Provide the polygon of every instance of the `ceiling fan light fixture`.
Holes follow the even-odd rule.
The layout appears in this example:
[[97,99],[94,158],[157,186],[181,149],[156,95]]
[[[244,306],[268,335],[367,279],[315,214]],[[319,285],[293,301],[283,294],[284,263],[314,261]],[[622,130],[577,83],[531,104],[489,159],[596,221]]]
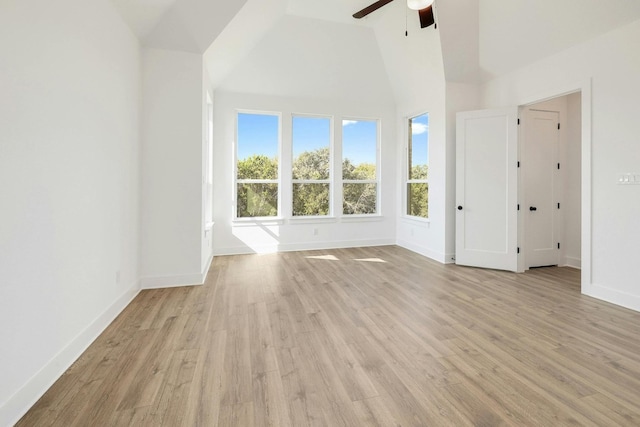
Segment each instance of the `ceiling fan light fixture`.
[[434,1],[435,0],[407,0],[407,5],[409,9],[416,10],[421,10],[431,6]]

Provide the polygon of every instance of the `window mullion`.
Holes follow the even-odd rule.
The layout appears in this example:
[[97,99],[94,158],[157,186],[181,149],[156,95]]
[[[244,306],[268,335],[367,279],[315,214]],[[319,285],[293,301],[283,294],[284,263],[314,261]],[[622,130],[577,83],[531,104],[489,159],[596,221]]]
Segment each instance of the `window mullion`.
[[355,183],[358,184],[376,184],[379,182],[376,180],[352,180],[354,179],[347,180],[343,180],[345,179],[342,180],[343,184]]

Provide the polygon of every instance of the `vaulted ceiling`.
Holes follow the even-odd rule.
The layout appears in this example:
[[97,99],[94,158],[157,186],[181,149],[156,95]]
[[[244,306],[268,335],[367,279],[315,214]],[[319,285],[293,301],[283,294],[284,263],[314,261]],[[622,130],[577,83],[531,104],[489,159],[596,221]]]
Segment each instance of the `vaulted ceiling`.
[[134,32],[145,46],[196,53],[203,53],[225,28],[243,6],[247,0],[236,0],[232,1],[218,0],[110,0]]
[[[424,55],[443,55],[446,80],[474,82],[485,80],[509,72],[640,18],[640,0],[436,0],[436,11],[442,51],[431,52],[425,51]],[[361,20],[352,19],[351,14],[369,4],[370,0],[110,0],[145,46],[199,53],[205,53],[214,84],[221,81],[278,23],[283,16],[310,18],[345,24],[374,28],[383,25],[397,25],[398,33],[404,33],[404,13],[398,14],[398,8],[405,10],[404,0],[397,0]],[[410,29],[417,18],[415,12],[408,11],[407,17]],[[419,31],[434,31],[430,28]]]
[[512,71],[534,61],[550,56],[570,47],[603,34],[623,25],[640,19],[640,1],[633,0],[479,0],[479,60],[482,71],[491,77]]

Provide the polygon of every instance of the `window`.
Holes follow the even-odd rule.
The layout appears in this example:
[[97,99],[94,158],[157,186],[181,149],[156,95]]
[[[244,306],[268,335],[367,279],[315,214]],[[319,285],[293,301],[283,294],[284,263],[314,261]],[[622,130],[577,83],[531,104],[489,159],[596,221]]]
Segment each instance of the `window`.
[[237,142],[236,185],[236,218],[257,217],[273,217],[278,216],[279,183],[279,161],[278,157],[280,134],[280,115],[257,113],[238,113],[237,120]]
[[204,154],[205,159],[204,172],[205,177],[203,178],[205,195],[204,204],[205,230],[210,230],[213,224],[213,102],[210,94],[208,92],[206,97],[207,115],[207,128],[205,141]]
[[343,159],[342,163],[343,195],[343,214],[348,215],[377,214],[377,204],[378,134],[378,122],[363,120],[342,120],[342,147]]
[[331,119],[326,117],[294,116],[292,120],[292,151],[293,155],[292,170],[292,190],[293,206],[292,210],[293,216],[325,216],[330,214],[331,210],[331,126]]
[[406,187],[406,215],[424,218],[428,218],[428,145],[429,115],[426,113],[409,119],[408,124],[407,174]]

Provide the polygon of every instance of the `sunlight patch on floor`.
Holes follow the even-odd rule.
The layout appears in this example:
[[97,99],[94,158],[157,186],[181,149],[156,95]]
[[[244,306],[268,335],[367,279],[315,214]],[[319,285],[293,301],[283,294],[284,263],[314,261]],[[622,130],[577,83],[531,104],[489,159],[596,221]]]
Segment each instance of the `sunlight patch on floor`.
[[339,260],[336,256],[332,255],[320,255],[316,256],[308,256],[305,258],[310,259],[315,259],[326,260],[339,261]]
[[379,258],[367,258],[365,259],[355,259],[355,261],[364,262],[385,263],[388,262],[384,260]]

